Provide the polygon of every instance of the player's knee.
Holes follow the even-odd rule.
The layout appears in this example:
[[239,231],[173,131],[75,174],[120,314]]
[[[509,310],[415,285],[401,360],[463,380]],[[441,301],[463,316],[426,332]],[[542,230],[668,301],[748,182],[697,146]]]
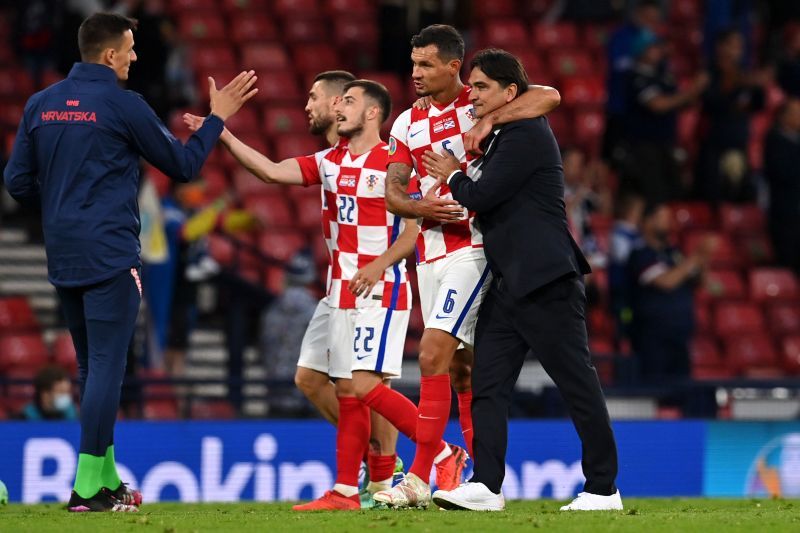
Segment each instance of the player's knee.
[[381,379],[379,377],[361,372],[355,372],[353,375],[352,386],[355,396],[360,400],[367,396],[377,385],[381,383]]
[[352,379],[337,379],[335,386],[336,393],[338,397],[347,396],[355,396],[355,391]]
[[307,397],[313,397],[317,389],[317,385],[316,380],[310,379],[306,372],[304,372],[302,368],[298,368],[295,375],[294,380],[296,387]]

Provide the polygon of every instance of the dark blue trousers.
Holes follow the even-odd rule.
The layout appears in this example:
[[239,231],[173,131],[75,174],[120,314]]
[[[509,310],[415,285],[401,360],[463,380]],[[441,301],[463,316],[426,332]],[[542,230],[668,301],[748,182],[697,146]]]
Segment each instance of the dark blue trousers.
[[82,287],[56,287],[77,354],[81,398],[80,405],[81,439],[80,452],[103,457],[108,447],[113,443],[113,432],[120,400],[121,387],[125,372],[128,347],[133,334],[141,298],[141,288],[138,269],[131,269],[99,283]]

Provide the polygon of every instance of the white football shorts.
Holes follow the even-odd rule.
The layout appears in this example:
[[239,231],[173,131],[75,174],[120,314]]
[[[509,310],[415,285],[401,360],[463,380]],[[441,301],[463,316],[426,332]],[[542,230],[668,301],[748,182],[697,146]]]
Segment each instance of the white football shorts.
[[329,365],[329,347],[328,336],[330,313],[331,310],[329,306],[327,296],[320,300],[310,321],[302,341],[298,362],[297,366],[311,369],[327,374]]
[[417,265],[418,282],[422,312],[425,328],[439,329],[449,333],[471,348],[474,342],[474,335],[478,310],[491,282],[491,274],[483,250],[479,248],[464,248],[451,255],[432,262]]
[[331,308],[328,333],[330,342],[330,355],[328,373],[331,378],[351,379],[353,370],[365,370],[383,374],[384,377],[397,377],[401,376],[402,360],[410,313],[408,310],[399,311],[380,307],[352,309]]

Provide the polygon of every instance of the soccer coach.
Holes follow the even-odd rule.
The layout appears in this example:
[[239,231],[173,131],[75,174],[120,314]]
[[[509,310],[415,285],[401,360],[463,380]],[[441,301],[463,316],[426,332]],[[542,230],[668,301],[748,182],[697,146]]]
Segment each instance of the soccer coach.
[[[475,467],[472,480],[451,491],[437,491],[432,498],[439,506],[452,509],[501,510],[505,507],[500,487],[504,478],[508,412],[511,396],[528,350],[532,350],[563,396],[583,445],[584,492],[561,510],[604,510],[623,509],[615,481],[617,470],[616,445],[601,387],[589,355],[585,316],[586,300],[582,276],[591,269],[569,233],[565,211],[563,171],[558,146],[546,118],[518,120],[494,130],[482,157],[469,165],[466,175],[452,156],[427,152],[423,160],[430,174],[447,182],[456,201],[477,213],[477,221],[483,231],[485,251],[494,279],[479,312],[475,340],[475,364],[472,375]],[[478,118],[505,104],[528,87],[527,75],[516,57],[502,50],[489,49],[480,52],[471,60],[471,98]]]
[[223,122],[256,92],[251,88],[256,79],[252,72],[243,72],[219,92],[210,78],[210,114],[201,128],[184,145],[173,136],[138,94],[121,89],[116,82],[127,80],[130,64],[136,60],[133,36],[138,21],[118,14],[96,13],[83,21],[77,34],[82,61],[74,65],[67,78],[32,96],[27,102],[4,178],[8,192],[23,204],[41,206],[49,280],[56,287],[77,354],[79,371],[81,440],[76,479],[68,506],[69,511],[134,511],[142,499],[140,493],[129,490],[118,478],[114,457],[113,436],[128,345],[132,337],[141,297],[138,196],[140,155],[175,181],[187,182],[197,174],[223,130]]

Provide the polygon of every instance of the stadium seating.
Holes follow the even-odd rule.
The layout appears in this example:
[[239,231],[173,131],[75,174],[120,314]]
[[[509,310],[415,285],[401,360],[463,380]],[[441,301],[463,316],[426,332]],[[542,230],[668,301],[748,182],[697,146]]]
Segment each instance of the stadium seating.
[[61,331],[55,339],[52,346],[53,362],[58,366],[67,371],[72,377],[76,377],[78,369],[76,355],[76,351],[73,343],[71,334],[67,331]]
[[756,234],[763,233],[766,227],[765,214],[763,210],[758,206],[754,204],[746,205],[726,204],[721,206],[720,211],[720,222],[722,231],[733,234]]
[[785,337],[781,344],[781,362],[784,369],[789,373],[793,375],[800,375],[800,334],[794,334]]
[[[10,415],[18,415],[26,405],[34,400],[35,390],[32,383],[15,383],[13,384],[7,384],[3,393],[0,397],[4,408]],[[26,380],[30,382],[35,378],[36,370],[31,368],[13,368],[3,373],[5,377],[12,380]]]
[[258,89],[258,93],[253,98],[254,103],[262,103],[267,105],[284,104],[290,104],[301,109],[302,104],[306,99],[305,92],[301,90],[294,71],[290,70],[276,70],[272,67],[268,67],[269,75],[259,77],[255,85]]
[[341,63],[335,50],[328,45],[324,44],[304,44],[295,46],[292,51],[293,64],[300,75],[314,75],[322,71],[340,68]]
[[518,19],[511,18],[507,19],[497,19],[488,21],[484,26],[484,32],[483,41],[486,47],[491,46],[501,48],[505,48],[517,46],[525,46],[529,41],[528,34],[524,24]]
[[201,42],[222,41],[226,40],[227,30],[225,22],[216,12],[211,12],[201,11],[197,12],[191,11],[184,11],[179,20],[178,25],[178,29],[180,36],[188,41],[197,41]]
[[236,412],[233,406],[227,400],[208,400],[202,401],[196,400],[191,403],[190,412],[190,418],[202,420],[227,420],[236,418]]
[[12,296],[0,298],[0,335],[13,332],[18,332],[31,331],[38,332],[39,324],[27,299],[22,296]]
[[281,26],[284,42],[292,44],[297,43],[313,43],[327,41],[328,37],[327,27],[324,21],[312,13],[307,13],[302,16],[292,16],[284,19]]
[[50,354],[39,333],[21,333],[19,334],[5,334],[0,337],[0,372],[7,372],[11,370],[30,370],[34,372],[48,363]]
[[276,42],[280,40],[280,35],[273,17],[271,17],[259,12],[255,12],[246,16],[239,16],[231,17],[235,22],[229,25],[229,33],[231,40],[241,46],[253,42]]
[[673,216],[673,221],[677,229],[682,231],[693,229],[710,229],[715,227],[716,222],[714,214],[709,205],[704,203],[696,202],[677,202],[670,204]]
[[559,48],[550,52],[549,57],[549,73],[560,78],[576,76],[585,76],[593,73],[596,69],[591,56],[589,52],[579,49],[565,49]]
[[704,283],[697,295],[700,300],[725,300],[744,299],[748,295],[744,280],[739,272],[735,270],[710,270],[704,277]]
[[715,331],[720,338],[729,338],[734,335],[751,334],[756,334],[763,333],[765,327],[763,314],[759,307],[755,304],[746,302],[721,302],[716,305],[714,316],[714,327]]
[[561,93],[563,101],[568,102],[574,106],[591,106],[596,108],[605,104],[605,89],[603,79],[598,76],[586,75],[588,76],[572,76],[563,80],[559,89]]
[[265,195],[259,194],[247,196],[244,200],[244,205],[245,209],[256,217],[262,225],[268,228],[287,228],[293,224],[294,216],[289,203],[286,198],[281,197],[271,194]]
[[296,106],[272,107],[266,108],[264,112],[263,129],[264,133],[270,136],[276,136],[288,133],[303,133],[307,131],[309,126],[309,120],[307,115],[303,110]]
[[722,357],[717,343],[714,338],[706,336],[696,336],[691,342],[690,346],[691,364],[691,374],[694,379],[722,379],[730,377],[733,375],[732,369],[728,367]]
[[779,377],[781,373],[777,354],[769,337],[761,334],[743,335],[736,335],[732,334],[723,339],[726,356],[729,365],[737,374],[749,377]]
[[757,301],[776,300],[794,300],[800,297],[800,289],[796,278],[791,270],[776,268],[758,268],[750,271],[750,285],[752,298]]
[[318,0],[274,0],[273,5],[275,13],[282,17],[293,16],[293,17],[306,15],[310,13],[318,12],[320,10],[320,6]]
[[714,239],[715,243],[712,251],[710,260],[712,268],[742,268],[744,260],[738,249],[727,234],[716,232],[702,231],[697,231],[685,232],[684,245],[685,254],[693,254],[705,240],[710,237]]
[[[240,49],[241,57],[241,67],[245,69],[254,69],[270,75],[261,75],[259,78],[260,81],[271,78],[274,70],[278,71],[290,69],[290,63],[289,56],[282,44],[267,42],[250,42],[242,45]],[[283,90],[288,90],[291,86],[288,87],[284,86]]]
[[769,302],[766,308],[767,324],[770,331],[777,335],[787,335],[795,333],[800,333],[800,302]]
[[265,255],[279,260],[285,262],[289,261],[296,253],[308,244],[305,236],[302,232],[295,230],[288,230],[281,232],[274,232],[266,231],[261,234],[258,241],[259,250]]
[[579,46],[578,34],[576,26],[570,23],[562,23],[548,24],[534,23],[531,28],[530,32],[536,47],[541,49],[560,48],[573,48]]
[[320,199],[318,194],[313,196],[305,196],[295,198],[295,222],[300,229],[310,232],[316,232],[320,231],[321,225],[321,218]]

